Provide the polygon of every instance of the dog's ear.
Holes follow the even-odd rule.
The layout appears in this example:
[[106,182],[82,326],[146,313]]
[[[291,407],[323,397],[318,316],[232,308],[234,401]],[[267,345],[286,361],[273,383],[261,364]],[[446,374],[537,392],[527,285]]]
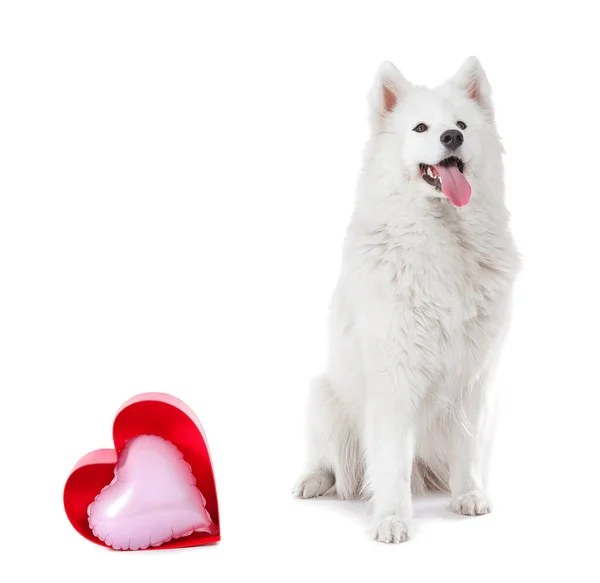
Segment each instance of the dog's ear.
[[493,117],[492,91],[485,72],[477,58],[473,56],[466,59],[456,74],[451,78],[450,82],[457,86],[462,90],[466,92],[467,96],[475,101]]
[[411,85],[391,62],[383,62],[377,72],[374,83],[369,96],[372,122],[375,128],[379,128],[382,122],[404,97]]

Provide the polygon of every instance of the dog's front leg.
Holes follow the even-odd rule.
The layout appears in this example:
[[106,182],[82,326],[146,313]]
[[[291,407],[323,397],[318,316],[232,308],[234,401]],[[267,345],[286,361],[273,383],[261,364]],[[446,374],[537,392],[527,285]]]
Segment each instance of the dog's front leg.
[[410,539],[410,525],[412,517],[411,478],[415,438],[414,431],[415,405],[408,381],[402,368],[388,365],[381,367],[375,366],[374,371],[369,377],[365,416],[364,436],[365,440],[367,481],[372,496],[373,516],[370,534],[376,540],[388,543],[398,543]]
[[451,432],[450,484],[452,493],[452,506],[457,513],[467,515],[477,515],[489,513],[491,509],[490,501],[484,491],[483,477],[490,437],[487,431],[490,429],[489,410],[486,398],[486,383],[485,376],[481,376],[469,389],[463,398],[462,406],[457,413]]

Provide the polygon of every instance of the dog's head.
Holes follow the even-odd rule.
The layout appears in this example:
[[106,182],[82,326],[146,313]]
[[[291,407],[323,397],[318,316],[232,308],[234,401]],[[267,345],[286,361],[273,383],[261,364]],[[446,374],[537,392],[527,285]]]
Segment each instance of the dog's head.
[[486,174],[486,167],[494,164],[502,149],[496,133],[491,98],[491,89],[484,71],[476,58],[472,57],[465,61],[457,73],[443,84],[433,88],[416,86],[407,81],[394,65],[386,62],[380,67],[370,97],[371,118],[375,148],[374,152],[379,168],[394,185],[408,186],[423,196],[444,197],[457,206],[465,206],[470,200],[473,182]]

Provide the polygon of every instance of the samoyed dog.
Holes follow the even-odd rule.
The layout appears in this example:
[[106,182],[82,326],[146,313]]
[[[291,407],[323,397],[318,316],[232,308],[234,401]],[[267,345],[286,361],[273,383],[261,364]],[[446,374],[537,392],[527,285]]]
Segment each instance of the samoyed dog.
[[305,499],[335,493],[341,500],[365,495],[372,505],[371,537],[386,543],[400,543],[411,537],[412,495],[434,490],[451,492],[453,509],[463,515],[481,515],[491,511],[486,487],[492,411],[489,385],[509,323],[512,288],[521,263],[509,227],[509,215],[504,202],[502,147],[495,124],[490,85],[477,58],[468,58],[453,77],[433,88],[411,85],[391,63],[382,64],[369,97],[371,131],[353,213],[345,238],[341,274],[331,304],[329,357],[326,372],[312,383],[309,410],[309,451],[307,472],[297,483],[294,495]]

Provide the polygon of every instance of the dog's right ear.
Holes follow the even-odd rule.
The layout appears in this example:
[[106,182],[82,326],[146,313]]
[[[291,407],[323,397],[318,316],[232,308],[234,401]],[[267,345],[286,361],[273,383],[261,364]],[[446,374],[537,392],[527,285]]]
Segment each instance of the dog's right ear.
[[370,114],[373,127],[378,130],[387,116],[391,113],[398,104],[404,97],[411,85],[391,62],[387,62],[382,63],[377,72],[374,83],[369,96],[370,106]]

